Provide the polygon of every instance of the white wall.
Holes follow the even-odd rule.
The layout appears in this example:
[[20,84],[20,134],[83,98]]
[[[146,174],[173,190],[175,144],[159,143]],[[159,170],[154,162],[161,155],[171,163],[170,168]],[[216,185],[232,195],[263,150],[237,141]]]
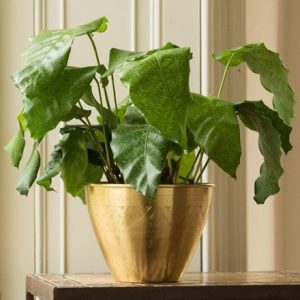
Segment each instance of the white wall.
[[[285,172],[280,181],[281,193],[267,199],[265,205],[258,205],[253,201],[254,189],[254,182],[259,174],[259,170],[262,160],[257,145],[257,134],[246,129],[242,134],[243,153],[237,181],[229,179],[227,175],[212,165],[211,174],[216,184],[216,191],[209,223],[211,228],[210,245],[209,270],[225,271],[258,270],[300,269],[300,236],[298,231],[300,220],[300,197],[297,187],[300,167],[298,157],[300,153],[299,144],[299,118],[297,114],[300,104],[296,104],[296,119],[293,123],[294,129],[291,138],[294,148],[287,158],[283,155],[282,163],[285,168]],[[264,42],[269,48],[281,53],[281,57],[290,70],[290,80],[296,92],[296,102],[300,87],[299,48],[299,33],[300,21],[298,17],[300,8],[300,1],[294,0],[211,0],[211,45],[212,51],[219,51],[225,48],[237,46],[243,43],[253,43]],[[252,100],[258,100],[262,99],[271,104],[271,95],[262,88],[258,76],[251,73],[242,66],[231,70],[226,83],[223,96],[231,99],[242,100],[246,98]],[[216,93],[224,69],[211,63],[211,93]]]
[[284,13],[285,32],[283,34],[285,38],[283,42],[285,46],[285,61],[290,70],[290,78],[295,91],[297,100],[296,111],[296,118],[293,123],[294,127],[294,131],[292,133],[292,139],[294,147],[293,151],[288,157],[285,162],[286,171],[282,183],[284,190],[281,201],[285,204],[284,205],[280,212],[283,217],[282,229],[283,233],[283,239],[284,267],[291,270],[300,269],[300,235],[299,231],[300,225],[300,193],[299,189],[300,169],[300,138],[300,108],[299,104],[300,86],[300,58],[299,60],[300,46],[299,32],[300,24],[299,16],[300,14],[300,2],[296,0],[290,0],[286,2],[286,7]]
[[[16,128],[15,118],[20,109],[21,100],[17,91],[13,88],[9,75],[15,70],[18,65],[19,55],[20,50],[24,48],[27,43],[27,37],[32,36],[32,5],[31,1],[21,1],[13,0],[11,1],[0,1],[0,36],[1,40],[0,61],[1,68],[0,75],[1,122],[0,139],[1,178],[0,183],[1,188],[0,215],[0,299],[17,299],[23,296],[21,288],[24,284],[24,273],[33,271],[34,242],[33,235],[33,194],[31,193],[27,199],[19,196],[15,191],[15,182],[18,177],[18,172],[9,165],[8,158],[3,148]],[[14,291],[19,291],[15,295]]]
[[[247,250],[248,251],[247,264],[249,270],[272,270],[282,267],[282,233],[279,226],[277,227],[276,221],[282,223],[281,214],[275,221],[275,213],[282,204],[280,200],[282,193],[267,199],[264,205],[257,205],[252,199],[254,189],[252,184],[248,184],[247,189],[247,237],[248,241]],[[278,31],[279,26],[285,26],[281,23],[280,14],[281,13],[279,5],[280,0],[252,1],[247,0],[246,5],[247,12],[246,27],[246,35],[247,43],[264,42],[272,51],[282,52],[282,48],[280,48],[280,31]],[[247,150],[246,166],[247,174],[247,182],[254,182],[259,174],[259,169],[262,162],[262,159],[257,148],[257,135],[254,131],[247,130],[246,136]],[[247,73],[247,95],[248,99],[262,99],[270,105],[273,97],[261,87],[258,76],[249,71]],[[268,20],[266,23],[266,16]]]
[[[291,138],[294,148],[287,158],[283,157],[282,161],[285,171],[280,181],[281,190],[279,194],[269,198],[263,206],[256,205],[251,199],[253,188],[249,183],[247,187],[247,266],[249,270],[300,269],[300,235],[298,230],[300,223],[300,194],[297,187],[300,173],[300,164],[298,159],[300,152],[299,136],[300,130],[299,112],[300,72],[299,55],[300,51],[299,34],[300,18],[299,20],[300,4],[299,0],[246,0],[247,15],[246,24],[246,37],[248,43],[264,41],[268,47],[280,53],[283,61],[291,71],[289,77],[296,94],[296,118],[293,123],[294,127]],[[247,163],[246,170],[247,182],[253,182],[258,174],[261,161],[260,156],[256,150],[257,138],[255,133],[248,131],[246,137],[247,145]],[[261,88],[257,76],[247,72],[247,97],[251,99],[265,99],[271,104],[271,95]]]

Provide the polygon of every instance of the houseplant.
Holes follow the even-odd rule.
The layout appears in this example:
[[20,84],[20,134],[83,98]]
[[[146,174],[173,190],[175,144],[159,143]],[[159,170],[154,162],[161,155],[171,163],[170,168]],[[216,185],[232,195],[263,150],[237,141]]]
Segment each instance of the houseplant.
[[[143,238],[146,242],[134,247],[128,241],[126,255],[139,249],[148,255],[142,258],[135,255],[134,269],[140,269],[139,275],[124,279],[113,271],[118,280],[145,281],[177,281],[184,270],[184,264],[175,276],[171,275],[180,255],[187,261],[190,257],[203,226],[198,226],[189,243],[190,249],[178,249],[166,253],[164,270],[159,269],[161,261],[154,263],[153,232],[157,232],[156,221],[173,232],[171,216],[179,218],[180,212],[189,219],[192,212],[197,211],[195,218],[201,216],[205,220],[210,198],[211,185],[200,185],[203,172],[211,159],[230,176],[235,177],[241,154],[239,129],[242,124],[259,133],[259,148],[264,158],[259,177],[255,183],[255,201],[261,205],[268,196],[279,192],[278,181],[283,172],[280,162],[281,148],[286,154],[292,147],[289,141],[290,123],[293,117],[294,95],[289,85],[286,70],[276,53],[270,51],[262,44],[247,45],[214,54],[215,59],[226,66],[220,88],[217,96],[206,97],[196,93],[191,93],[189,87],[189,62],[192,56],[189,48],[181,48],[169,43],[161,48],[145,52],[135,52],[111,48],[108,69],[101,63],[92,33],[107,31],[107,21],[105,17],[72,29],[46,31],[33,38],[28,49],[24,54],[20,70],[13,74],[12,78],[24,97],[22,110],[18,117],[19,130],[6,147],[13,165],[18,167],[22,157],[25,144],[24,133],[29,131],[33,142],[33,150],[16,189],[25,196],[34,182],[50,191],[52,178],[60,173],[67,192],[86,201],[83,190],[85,185],[90,211],[100,205],[93,197],[100,194],[102,199],[107,196],[104,208],[91,213],[94,225],[107,229],[106,223],[97,224],[93,218],[103,210],[107,215],[106,222],[114,214],[125,217],[117,222],[132,226],[133,219],[138,229],[144,227]],[[259,74],[263,86],[273,94],[273,110],[260,101],[244,101],[235,103],[221,99],[222,88],[229,68],[244,63],[254,72]],[[81,68],[67,66],[68,60],[74,38],[84,35],[89,39],[98,65]],[[80,125],[61,128],[61,139],[54,149],[42,175],[38,176],[40,165],[39,144],[47,134],[61,123],[77,119]],[[189,203],[187,199],[183,199],[192,210],[177,204],[183,196],[182,191],[205,194],[203,201],[196,198],[197,205]],[[118,103],[114,82],[116,73],[128,90],[128,98]],[[129,229],[121,232],[113,222],[112,229],[118,234],[117,241],[110,242],[110,250],[120,245],[120,237],[127,236],[131,242],[137,235],[136,230],[132,235]],[[168,216],[155,211],[161,202],[160,193],[171,195],[171,204],[160,205],[169,211]],[[169,240],[187,236],[191,229],[189,224],[185,231],[166,234]],[[92,125],[90,120],[91,108],[96,112],[98,125]],[[123,268],[121,259],[114,263],[120,269],[127,269],[133,263],[130,259]],[[138,205],[129,213],[119,213],[127,206]],[[158,248],[172,248],[171,244],[162,244]],[[109,184],[98,184],[104,176]],[[103,248],[105,243],[101,234],[98,238]],[[155,266],[149,277],[146,269]],[[109,98],[109,88],[112,89],[112,104]],[[176,228],[184,227],[181,218]],[[121,208],[116,206],[123,195]],[[156,235],[157,241],[162,239],[161,235]],[[135,222],[144,217],[142,223]],[[137,263],[139,258],[144,264]]]

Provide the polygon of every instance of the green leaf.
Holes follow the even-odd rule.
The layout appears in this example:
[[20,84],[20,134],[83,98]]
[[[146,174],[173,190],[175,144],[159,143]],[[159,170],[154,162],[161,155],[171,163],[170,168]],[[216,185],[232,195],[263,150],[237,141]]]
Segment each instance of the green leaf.
[[38,149],[38,142],[34,142],[33,149],[30,157],[28,161],[25,166],[22,176],[19,180],[17,185],[17,189],[20,193],[22,195],[28,195],[29,190],[32,185],[34,182],[37,176],[40,164],[40,155]]
[[65,187],[67,192],[74,196],[77,196],[85,184],[86,183],[88,166],[88,155],[87,151],[86,142],[85,132],[81,130],[73,130],[66,134],[66,138],[61,144],[63,155],[61,163],[61,176],[64,182]]
[[89,163],[88,166],[87,173],[87,177],[86,182],[89,183],[98,183],[100,182],[103,175],[103,172],[101,168],[97,165],[96,165]]
[[[42,176],[38,178],[36,182],[40,185],[45,187],[48,191],[52,191],[53,189],[51,186],[52,178],[59,174],[61,171],[61,164],[63,156],[62,149],[62,145],[66,143],[69,138],[70,140],[69,134],[71,132],[76,132],[81,131],[83,136],[88,139],[88,135],[85,135],[85,129],[77,127],[73,127],[69,126],[68,131],[69,133],[65,133],[62,137],[60,143],[56,145],[53,152],[52,152],[50,161],[46,164],[45,172]],[[85,183],[96,183],[100,182],[103,175],[103,172],[101,168],[98,163],[99,162],[99,158],[95,152],[95,151],[88,148],[88,145],[86,145],[88,152],[88,160],[89,162],[87,167],[86,174],[83,174],[83,178],[85,178]],[[79,193],[75,195],[80,197],[85,204],[84,197],[83,186]],[[97,162],[97,165],[90,162]],[[68,157],[71,153],[67,153]],[[76,134],[80,135],[80,133],[76,133]],[[94,158],[96,155],[97,159]]]
[[104,17],[78,27],[69,29],[45,31],[31,40],[29,47],[26,52],[22,56],[22,64],[20,69],[11,76],[19,90],[28,98],[31,98],[48,86],[50,82],[57,78],[64,69],[66,67],[74,37],[77,36],[96,31],[103,32],[106,28],[107,19]]
[[187,108],[191,100],[189,88],[189,76],[190,70],[189,66],[190,52],[190,48],[177,48],[157,51],[145,58],[127,63],[120,68],[119,73],[121,80],[129,89],[130,97],[133,103],[143,114],[148,123],[161,132],[161,134],[170,140],[180,144],[183,148],[187,148],[187,138],[186,134],[187,128]]
[[[102,64],[98,67],[98,71],[97,71],[101,76],[106,73],[107,69],[106,69],[105,65]],[[108,81],[107,77],[103,76],[105,77],[100,77],[100,80],[103,87],[106,87],[109,83],[109,79]]]
[[65,122],[69,121],[73,119],[77,119],[88,118],[91,114],[91,110],[87,110],[83,109],[82,108],[75,105],[72,109],[65,117],[63,120]]
[[102,106],[101,105],[96,99],[93,94],[91,86],[88,87],[88,88],[82,96],[82,100],[88,105],[95,107],[100,115],[96,117],[99,124],[103,125],[103,118],[102,113],[104,116],[104,122],[107,127],[111,130],[115,129],[117,127],[118,121],[116,116],[113,112]]
[[118,104],[118,119],[120,120],[120,124],[121,123],[125,122],[125,116],[127,109],[132,103],[132,102],[129,96],[128,96],[122,101],[120,101],[122,102]]
[[25,132],[28,128],[27,129],[27,124],[25,118],[23,114],[23,112],[19,114],[17,118],[22,128],[24,133],[25,133]]
[[[178,174],[178,178],[177,182],[182,183],[185,181],[181,178],[186,178],[188,174],[194,163],[195,157],[195,153],[194,151],[190,151],[192,152],[184,153],[181,159],[181,162]],[[192,174],[193,176],[192,172],[187,179],[188,179],[192,178]]]
[[125,116],[124,116],[126,124],[130,124],[141,125],[146,124],[145,118],[143,116],[138,110],[135,106],[131,105],[130,107],[129,105],[126,111]]
[[[46,165],[44,174],[38,178],[37,179],[36,183],[44,187],[49,191],[53,190],[52,186],[51,188],[52,178],[56,176],[60,173],[61,169],[62,153],[61,141],[59,144],[55,145],[54,150],[51,154],[51,156],[50,160]],[[63,140],[67,137],[63,135],[62,140]]]
[[12,165],[18,168],[21,160],[23,156],[23,153],[25,145],[24,133],[23,128],[20,122],[18,122],[18,130],[7,145],[6,145],[5,149],[8,153],[9,154]]
[[100,114],[100,116],[97,116],[97,120],[100,125],[104,125],[104,124],[111,130],[115,130],[113,129],[117,128],[118,123],[116,115],[109,110],[104,107],[102,112],[104,116],[104,121],[103,123],[103,118]]
[[122,125],[113,131],[111,146],[115,160],[125,179],[126,183],[131,184],[138,191],[148,198],[152,199],[155,195],[168,150],[169,143],[156,129],[149,125]]
[[115,48],[110,49],[109,62],[108,70],[104,73],[102,74],[102,78],[107,77],[113,74],[116,69],[126,62],[131,60],[144,54],[146,52],[139,52],[123,50]]
[[248,120],[246,124],[252,124],[259,135],[259,149],[264,158],[264,161],[260,169],[260,177],[255,182],[255,201],[259,204],[263,204],[268,196],[275,194],[280,190],[278,183],[279,178],[284,173],[280,163],[281,151],[280,149],[282,141],[280,133],[273,127],[272,120],[265,113],[265,108],[261,109],[261,104],[257,104],[260,102],[243,102],[235,106],[240,116],[244,116],[242,120],[246,119]]
[[240,114],[240,118],[247,127],[253,130],[256,130],[256,126],[251,121],[251,119],[244,116],[244,115],[249,109],[253,114],[257,113],[264,116],[270,120],[275,130],[280,134],[281,138],[281,146],[285,153],[287,154],[293,147],[290,142],[289,138],[292,128],[284,123],[279,117],[277,112],[271,109],[262,102],[264,101],[242,101],[244,102],[236,103],[235,105],[237,112],[244,111],[244,113]]
[[48,132],[56,127],[59,123],[61,121],[65,120],[70,113],[77,102],[80,99],[84,92],[88,87],[96,72],[97,67],[87,67],[85,68],[69,68],[64,70],[59,79],[47,86],[42,93],[38,94],[30,100],[27,99],[24,105],[24,116],[26,120],[28,129],[30,130],[32,138],[39,139],[43,137]]
[[187,134],[187,141],[188,143],[187,148],[187,152],[190,152],[196,149],[198,146],[192,133],[190,130],[191,129],[188,129]]
[[142,59],[156,52],[156,51],[169,49],[178,48],[178,46],[168,42],[167,44],[160,48],[151,50],[146,52],[141,52],[124,50],[115,48],[110,49],[109,62],[109,66],[107,71],[102,74],[102,78],[107,77],[115,72],[115,70],[121,67],[125,62],[137,60]]
[[77,196],[79,197],[84,205],[86,205],[85,191],[84,187],[83,187]]
[[88,105],[96,108],[99,113],[101,113],[101,106],[100,104],[94,96],[92,91],[92,87],[90,86],[89,86],[81,97],[82,100]]
[[240,162],[241,151],[240,138],[240,133],[238,121],[235,112],[234,105],[230,102],[215,98],[207,98],[201,95],[196,94],[192,94],[193,101],[189,108],[189,128],[193,133],[195,140],[208,156],[210,158],[220,167],[234,178],[236,178],[236,170]]
[[33,97],[37,91],[40,91],[47,86],[50,82],[56,78],[65,67],[67,63],[73,41],[73,37],[69,32],[53,31],[47,31],[38,36],[33,38],[28,49],[23,55],[23,61],[20,70],[13,74],[12,78],[15,84],[27,98]]
[[106,17],[102,17],[93,21],[79,26],[74,28],[64,30],[71,32],[73,36],[78,36],[90,33],[97,32],[105,32],[107,28],[108,19]]
[[285,124],[289,125],[294,115],[294,103],[295,105],[294,93],[289,84],[288,79],[288,71],[282,63],[278,54],[267,49],[264,44],[251,44],[228,50],[220,53],[216,53],[213,55],[215,59],[225,65],[230,61],[230,66],[236,66],[243,62],[246,62],[249,68],[255,73],[259,74],[262,85],[268,91],[274,94],[273,101],[273,107],[278,112],[279,116],[284,122]]

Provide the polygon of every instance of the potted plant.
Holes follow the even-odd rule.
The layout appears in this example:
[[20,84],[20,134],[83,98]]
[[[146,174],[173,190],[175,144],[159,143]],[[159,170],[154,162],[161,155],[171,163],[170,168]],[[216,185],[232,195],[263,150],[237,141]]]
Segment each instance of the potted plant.
[[[291,130],[290,123],[294,115],[294,94],[288,82],[288,73],[277,54],[267,49],[264,44],[250,44],[212,55],[216,60],[225,65],[224,75],[217,96],[206,97],[190,91],[189,84],[190,62],[192,54],[189,48],[176,46],[170,43],[158,49],[142,52],[111,49],[107,69],[101,62],[93,37],[93,33],[106,31],[108,20],[104,17],[72,29],[45,31],[31,40],[29,47],[24,54],[21,67],[12,77],[23,96],[23,107],[18,117],[18,131],[6,147],[13,165],[18,167],[22,157],[25,144],[24,133],[29,132],[34,143],[32,152],[17,186],[19,192],[25,196],[34,182],[51,191],[51,179],[59,174],[62,178],[67,192],[87,202],[94,229],[99,229],[97,236],[104,255],[116,279],[121,281],[148,282],[178,281],[194,251],[203,228],[209,207],[212,185],[201,183],[202,175],[210,160],[214,162],[229,175],[235,178],[241,155],[240,134],[239,129],[242,124],[259,134],[259,149],[264,158],[259,177],[255,182],[255,201],[261,205],[268,196],[279,192],[278,181],[283,172],[280,162],[282,151],[286,153],[292,149],[289,139]],[[254,73],[259,74],[263,87],[273,94],[273,109],[260,101],[247,101],[235,102],[223,100],[221,96],[223,86],[229,68],[245,62]],[[68,67],[68,60],[74,38],[83,35],[89,39],[97,62],[95,66],[81,67]],[[39,144],[48,133],[64,122],[77,119],[80,125],[65,126],[61,131],[61,139],[55,147],[43,173],[38,177],[40,165]],[[128,97],[121,102],[117,98],[115,86],[115,73],[128,89]],[[93,125],[89,119],[93,110],[99,124]]]

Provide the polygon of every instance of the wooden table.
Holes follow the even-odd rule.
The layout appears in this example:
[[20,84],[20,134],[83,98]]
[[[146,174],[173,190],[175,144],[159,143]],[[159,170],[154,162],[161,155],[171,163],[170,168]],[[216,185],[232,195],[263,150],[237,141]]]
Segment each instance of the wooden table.
[[35,295],[44,300],[127,300],[209,300],[233,300],[237,299],[242,300],[261,300],[266,299],[271,300],[300,300],[300,272],[250,272],[246,273],[190,273],[186,274],[180,283],[164,284],[131,284],[115,282],[109,274],[68,274],[60,275],[56,274],[34,275],[27,275],[26,282],[26,300],[32,300]]

